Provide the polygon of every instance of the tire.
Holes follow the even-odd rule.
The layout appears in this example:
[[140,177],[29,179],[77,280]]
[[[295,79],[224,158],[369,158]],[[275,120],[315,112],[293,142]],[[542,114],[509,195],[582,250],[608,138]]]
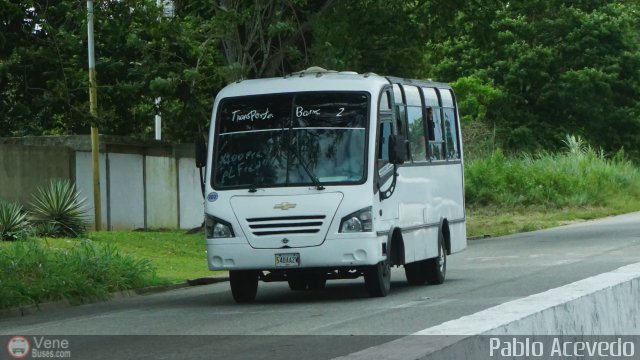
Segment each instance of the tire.
[[427,282],[427,277],[425,267],[425,261],[420,261],[411,263],[404,265],[405,273],[407,280],[409,284],[414,286],[423,285]]
[[256,271],[244,270],[235,270],[229,272],[230,283],[232,295],[234,299],[237,303],[248,303],[254,301],[256,296],[258,284],[258,274]]
[[425,260],[425,270],[426,280],[429,284],[434,285],[438,285],[443,283],[445,279],[446,271],[446,249],[445,247],[444,236],[441,229],[438,235],[438,257],[430,259]]
[[365,272],[365,285],[370,296],[373,297],[385,297],[390,292],[390,286],[391,268],[388,260],[385,260],[375,265],[370,266]]
[[307,285],[310,290],[320,290],[325,288],[327,280],[325,278],[318,276],[312,276],[307,279]]
[[302,278],[295,278],[287,280],[289,285],[290,289],[296,291],[301,291],[306,289],[307,287],[307,282]]

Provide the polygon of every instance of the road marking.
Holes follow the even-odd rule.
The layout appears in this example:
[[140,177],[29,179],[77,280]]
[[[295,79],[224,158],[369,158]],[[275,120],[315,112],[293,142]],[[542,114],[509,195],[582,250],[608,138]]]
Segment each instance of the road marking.
[[389,307],[391,309],[398,309],[414,307],[428,307],[440,305],[453,302],[458,301],[457,299],[432,299],[426,298],[428,299],[417,300]]

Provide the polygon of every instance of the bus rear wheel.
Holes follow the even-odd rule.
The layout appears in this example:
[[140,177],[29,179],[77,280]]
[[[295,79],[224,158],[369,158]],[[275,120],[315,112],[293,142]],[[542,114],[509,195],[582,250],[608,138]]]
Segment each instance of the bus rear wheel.
[[232,295],[234,299],[237,303],[245,303],[252,302],[256,298],[258,283],[258,274],[256,271],[246,270],[233,270],[229,272],[229,277]]
[[389,294],[390,288],[391,268],[388,260],[385,260],[375,265],[369,267],[365,272],[365,285],[370,296],[373,297],[384,297]]
[[307,279],[307,283],[309,290],[320,290],[325,288],[327,279],[319,276],[313,276]]
[[425,260],[406,264],[404,266],[406,278],[410,285],[424,285],[427,281],[427,276],[425,266]]
[[438,257],[426,260],[425,266],[426,274],[426,279],[429,284],[434,285],[438,285],[443,283],[445,279],[446,271],[446,250],[443,233],[440,229],[438,239]]

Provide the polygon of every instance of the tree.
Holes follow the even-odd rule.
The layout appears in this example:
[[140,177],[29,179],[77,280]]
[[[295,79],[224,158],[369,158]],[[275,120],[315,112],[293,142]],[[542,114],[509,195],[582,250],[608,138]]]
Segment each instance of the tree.
[[[577,1],[570,5],[557,1],[518,1],[486,6],[491,10],[480,13],[481,23],[474,19],[476,13],[468,8],[460,12],[454,25],[457,31],[451,33],[445,41],[429,43],[429,61],[432,71],[445,81],[452,81],[462,76],[478,75],[491,81],[504,95],[495,99],[487,113],[487,120],[495,122],[502,145],[510,149],[552,149],[560,145],[565,133],[581,134],[591,142],[611,151],[623,146],[637,156],[640,152],[636,136],[640,128],[638,101],[640,94],[640,48],[638,16],[638,6],[632,1]],[[501,112],[491,112],[492,107]]]

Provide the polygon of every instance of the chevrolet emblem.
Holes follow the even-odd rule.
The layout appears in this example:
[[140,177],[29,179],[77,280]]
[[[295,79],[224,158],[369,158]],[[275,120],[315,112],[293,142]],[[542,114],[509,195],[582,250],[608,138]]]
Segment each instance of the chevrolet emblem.
[[285,202],[282,203],[274,205],[274,209],[288,210],[296,207],[296,204]]

